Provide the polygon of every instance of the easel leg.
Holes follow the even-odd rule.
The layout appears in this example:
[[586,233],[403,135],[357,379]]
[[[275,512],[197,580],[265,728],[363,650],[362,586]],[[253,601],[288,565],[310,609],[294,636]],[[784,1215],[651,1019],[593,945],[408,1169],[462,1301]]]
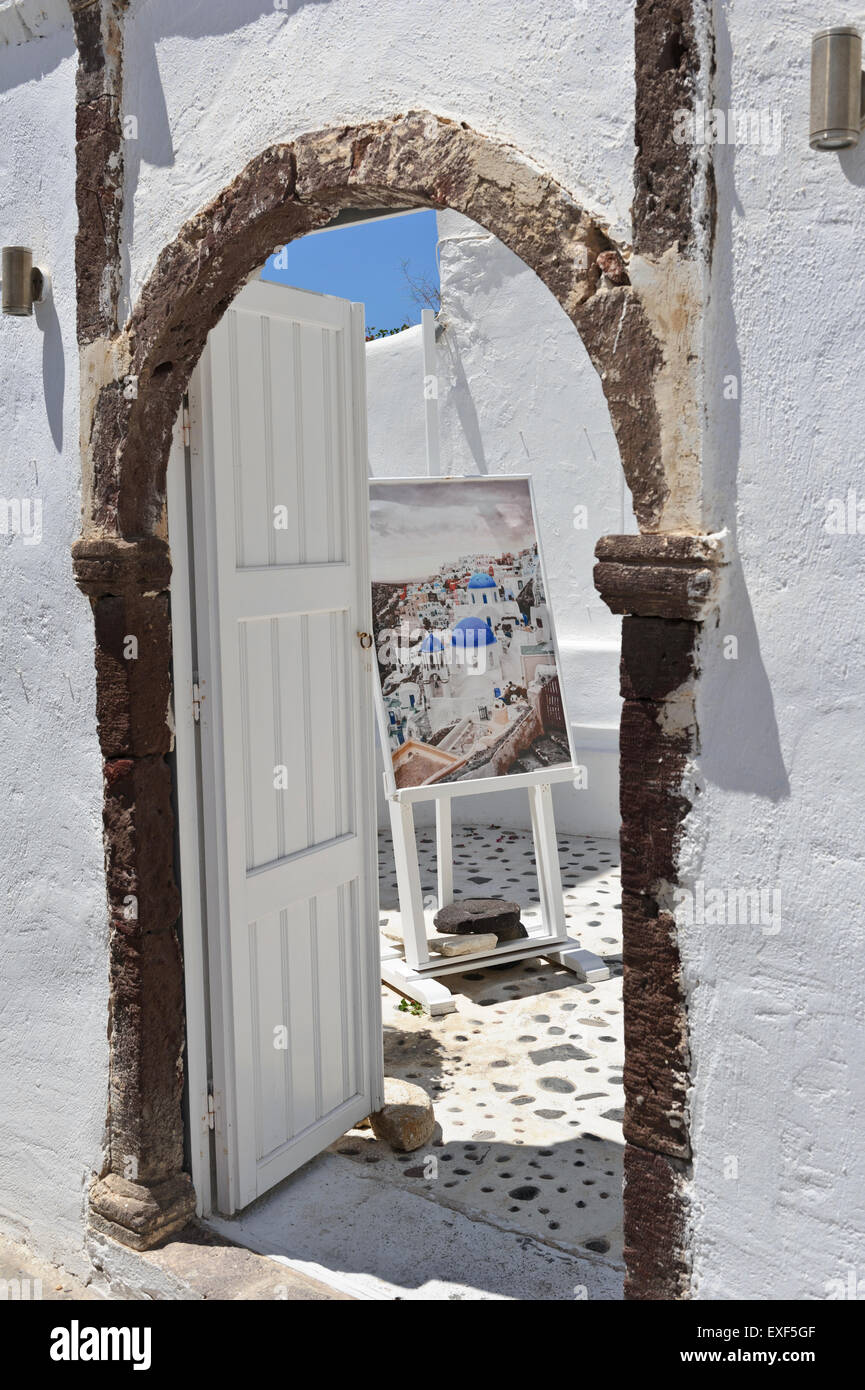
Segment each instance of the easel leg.
[[545,959],[574,973],[579,980],[590,983],[608,979],[611,971],[602,958],[574,942],[573,946],[564,948],[562,950],[545,952]]
[[539,830],[534,793],[535,787],[529,787],[527,792],[529,805],[533,845],[535,856],[535,864],[538,886],[541,920],[546,930],[549,930],[550,912],[547,896],[547,891],[546,877],[542,870],[541,858],[539,848]]
[[383,981],[404,996],[421,1004],[431,1017],[442,1016],[456,1011],[456,1002],[447,986],[440,980],[427,976],[420,976],[410,968],[404,960],[395,957],[382,959],[381,976]]
[[451,803],[449,798],[443,797],[436,800],[436,835],[438,904],[439,910],[453,902],[453,868]]
[[[545,927],[557,935],[567,935],[567,929],[552,800],[552,788],[550,784],[539,784],[529,789],[533,831],[542,915]],[[572,945],[558,950],[544,952],[544,958],[574,973],[584,982],[593,982],[609,978],[610,972],[604,961],[592,952],[582,948],[575,940]]]
[[566,935],[565,912],[552,800],[552,786],[547,783],[541,783],[529,788],[532,816],[532,824],[542,915],[545,926],[550,933],[559,936]]
[[413,969],[428,963],[429,957],[412,806],[392,799],[389,804],[406,963]]

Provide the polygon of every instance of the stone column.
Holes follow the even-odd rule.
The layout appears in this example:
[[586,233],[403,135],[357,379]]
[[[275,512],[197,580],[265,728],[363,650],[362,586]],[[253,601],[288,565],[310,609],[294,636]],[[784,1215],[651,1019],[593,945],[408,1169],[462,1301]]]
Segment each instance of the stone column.
[[678,851],[682,826],[691,804],[683,788],[689,762],[699,750],[695,711],[696,651],[702,619],[714,599],[717,566],[721,558],[718,541],[708,536],[658,535],[604,537],[596,548],[595,586],[613,612],[622,615],[620,779],[625,1041],[625,1226],[626,1297],[633,1299],[680,1299],[689,1296],[689,1264],[685,1226],[691,1155],[688,1108],[690,1068],[686,1006],[683,992],[672,894],[678,879]]
[[92,604],[96,635],[97,717],[104,772],[104,832],[109,913],[110,1047],[106,1166],[90,1192],[90,1225],[137,1249],[146,1249],[187,1223],[195,1210],[191,1178],[183,1172],[182,1053],[184,1040],[183,967],[177,931],[179,896],[175,882],[171,776],[170,669],[169,557],[167,543],[155,537],[132,541],[116,539],[80,540],[73,548],[75,577]]

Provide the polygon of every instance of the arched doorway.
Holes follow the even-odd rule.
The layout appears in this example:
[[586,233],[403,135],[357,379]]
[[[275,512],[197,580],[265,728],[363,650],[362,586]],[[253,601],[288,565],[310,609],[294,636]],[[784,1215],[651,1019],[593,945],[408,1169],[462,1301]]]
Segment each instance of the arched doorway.
[[[539,275],[574,323],[600,376],[643,536],[607,538],[599,546],[598,587],[614,611],[627,614],[623,660],[622,809],[626,982],[626,1239],[636,1287],[682,1287],[679,1178],[690,1157],[686,1117],[687,1043],[673,922],[658,887],[675,880],[676,844],[688,803],[680,784],[696,731],[687,720],[664,726],[662,704],[692,678],[699,616],[710,592],[715,550],[707,538],[662,533],[679,500],[665,472],[661,419],[665,355],[639,292],[630,284],[625,255],[569,193],[514,149],[453,121],[416,111],[390,120],[316,132],[260,154],[164,248],[124,330],[88,340],[82,436],[86,441],[84,527],[74,550],[76,579],[93,604],[96,632],[97,704],[105,774],[105,827],[112,989],[109,1138],[106,1168],[91,1192],[91,1221],[119,1239],[144,1249],[184,1223],[193,1209],[191,1184],[182,1167],[183,970],[178,941],[169,753],[171,741],[170,551],[165,522],[165,476],[171,433],[189,377],[211,329],[246,280],[276,247],[322,225],[347,207],[451,207],[489,229]],[[138,634],[138,659],[130,664],[123,654],[124,634]]]

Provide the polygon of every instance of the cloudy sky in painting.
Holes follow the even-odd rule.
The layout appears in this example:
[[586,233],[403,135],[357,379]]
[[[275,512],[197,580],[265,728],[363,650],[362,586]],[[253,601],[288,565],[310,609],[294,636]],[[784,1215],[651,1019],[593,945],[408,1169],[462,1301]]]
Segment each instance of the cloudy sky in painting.
[[527,479],[480,478],[464,480],[454,479],[427,482],[370,480],[371,550],[371,572],[373,581],[386,582],[423,579],[435,575],[441,567],[473,551],[498,555],[507,551],[517,551],[534,544],[536,537]]

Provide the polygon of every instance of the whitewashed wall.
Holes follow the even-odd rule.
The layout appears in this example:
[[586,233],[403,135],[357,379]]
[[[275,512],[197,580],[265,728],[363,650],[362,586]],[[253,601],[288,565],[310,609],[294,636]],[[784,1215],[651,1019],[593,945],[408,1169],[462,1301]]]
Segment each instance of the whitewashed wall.
[[[441,472],[457,474],[531,473],[533,480],[541,543],[557,627],[566,703],[578,763],[587,769],[587,787],[578,791],[566,783],[555,788],[557,823],[562,831],[608,835],[618,834],[618,665],[621,624],[600,601],[592,583],[593,547],[599,535],[636,528],[600,381],[572,324],[535,274],[485,229],[454,212],[443,212],[437,217],[443,305],[439,320],[445,326],[437,345]],[[369,343],[367,355],[370,468],[375,476],[412,476],[426,473],[421,328]],[[529,826],[526,794],[512,791],[463,799],[453,810],[461,822]],[[380,819],[387,823],[386,805],[380,790]]]
[[[42,504],[42,543],[27,545],[21,535],[0,534],[3,616],[0,626],[0,923],[0,1230],[31,1242],[74,1267],[82,1265],[83,1207],[89,1172],[100,1164],[107,1089],[107,920],[103,866],[101,762],[96,734],[92,620],[88,603],[73,581],[69,548],[79,529],[78,369],[75,333],[74,58],[71,32],[49,25],[45,5],[0,15],[0,123],[3,145],[0,179],[3,243],[27,244],[54,275],[54,296],[30,318],[0,317],[0,398],[4,410],[0,442],[0,496]],[[22,13],[48,36],[21,46]]]
[[128,153],[126,225],[133,295],[138,293],[162,246],[175,235],[183,221],[223,187],[266,145],[312,130],[422,109],[467,122],[480,131],[515,144],[576,193],[622,237],[629,236],[633,165],[633,6],[630,0],[613,0],[600,17],[590,0],[451,0],[444,11],[419,0],[279,0],[208,0],[208,4],[178,4],[176,0],[143,0],[130,6],[125,41],[126,112],[139,118],[138,141]]
[[[706,381],[713,488],[711,524],[729,526],[739,551],[719,629],[706,643],[698,712],[703,748],[699,809],[688,823],[693,850],[709,867],[694,870],[707,887],[750,886],[779,891],[779,909],[766,927],[731,924],[682,929],[694,1066],[695,1210],[694,1284],[700,1298],[824,1298],[852,1275],[865,1293],[865,1146],[860,1142],[865,1111],[863,839],[865,820],[865,623],[865,536],[826,533],[827,502],[855,490],[865,500],[862,294],[865,235],[865,146],[840,156],[808,149],[810,34],[828,22],[853,22],[865,30],[865,5],[852,4],[831,13],[817,0],[732,1],[717,7],[719,106],[773,112],[782,133],[776,148],[727,144],[716,151],[719,211],[711,330],[714,350]],[[724,399],[724,378],[731,373],[740,381],[740,400]],[[720,637],[738,637],[738,660],[724,660]]]

